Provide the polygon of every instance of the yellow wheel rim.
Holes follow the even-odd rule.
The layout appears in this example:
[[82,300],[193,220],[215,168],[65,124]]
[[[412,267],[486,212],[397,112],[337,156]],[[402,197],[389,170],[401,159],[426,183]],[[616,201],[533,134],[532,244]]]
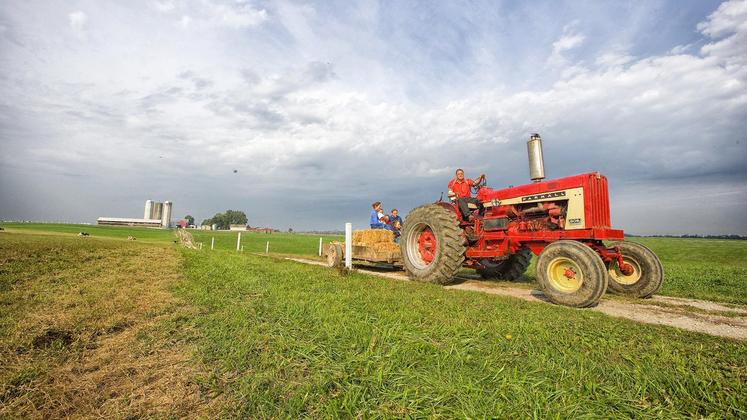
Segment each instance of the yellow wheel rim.
[[633,271],[630,275],[626,275],[621,272],[619,266],[616,261],[611,262],[608,271],[611,279],[615,281],[616,283],[624,285],[631,285],[636,283],[640,280],[642,271],[638,262],[633,259],[623,257],[624,262],[632,267]]
[[566,293],[573,293],[579,290],[583,283],[583,273],[577,264],[570,259],[563,257],[557,257],[550,261],[547,270],[547,277],[552,287],[561,292]]

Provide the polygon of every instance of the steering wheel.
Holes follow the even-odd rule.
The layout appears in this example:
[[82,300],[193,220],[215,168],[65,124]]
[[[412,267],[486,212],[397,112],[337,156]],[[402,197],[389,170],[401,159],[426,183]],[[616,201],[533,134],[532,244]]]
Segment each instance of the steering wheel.
[[471,185],[472,190],[475,192],[479,191],[482,188],[486,186],[486,177],[482,177],[481,181],[477,184],[475,185]]

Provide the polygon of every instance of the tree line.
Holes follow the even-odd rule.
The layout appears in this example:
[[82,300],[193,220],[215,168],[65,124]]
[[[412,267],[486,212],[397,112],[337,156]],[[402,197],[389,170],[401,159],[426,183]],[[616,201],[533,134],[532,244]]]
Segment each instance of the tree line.
[[217,229],[229,229],[230,225],[233,224],[247,225],[248,219],[246,215],[243,211],[235,210],[227,210],[222,213],[216,213],[213,217],[206,219],[202,221],[201,225],[217,225]]

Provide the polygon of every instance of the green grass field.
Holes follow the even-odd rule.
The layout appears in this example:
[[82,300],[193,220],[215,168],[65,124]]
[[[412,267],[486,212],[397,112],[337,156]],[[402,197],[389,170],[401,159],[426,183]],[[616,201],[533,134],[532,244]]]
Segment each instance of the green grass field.
[[522,416],[599,417],[644,416],[745,415],[745,376],[746,345],[663,327],[644,326],[593,313],[466,292],[448,291],[436,286],[391,281],[360,274],[344,276],[319,267],[301,265],[286,261],[269,261],[263,257],[181,251],[186,263],[187,281],[179,285],[176,294],[202,308],[190,325],[203,332],[198,357],[203,364],[219,368],[203,379],[202,385],[216,393],[234,396],[229,411],[245,416],[369,416],[518,417]]
[[166,236],[143,242],[101,237],[84,238],[10,229],[0,235],[0,417],[222,417],[596,417],[747,417],[747,344],[667,327],[645,325],[608,317],[599,313],[356,274],[345,275],[329,269],[244,253],[180,249]]
[[[747,304],[747,241],[665,238],[637,238],[630,238],[649,247],[661,258],[665,273],[665,279],[661,294],[665,295],[712,300],[730,303]],[[35,232],[39,233],[52,232],[72,234],[85,231],[96,237],[123,238],[132,235],[143,241],[167,243],[176,240],[172,231],[157,229],[51,224],[0,224],[10,231]],[[243,232],[241,237],[245,253],[264,253],[266,242],[270,241],[270,253],[291,254],[309,257],[317,255],[319,237],[311,235],[280,233],[267,234]],[[214,236],[216,250],[236,250],[237,232],[218,232],[190,230],[196,242],[202,242],[204,249],[209,249],[211,240]],[[534,282],[534,264],[532,264],[524,277],[525,282]],[[343,239],[335,236],[324,236],[324,242]]]

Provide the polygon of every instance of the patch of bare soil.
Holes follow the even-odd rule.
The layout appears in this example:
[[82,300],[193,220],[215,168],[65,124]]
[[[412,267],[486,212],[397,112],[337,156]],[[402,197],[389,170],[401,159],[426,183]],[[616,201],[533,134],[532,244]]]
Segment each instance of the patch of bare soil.
[[94,251],[96,258],[85,258],[53,273],[27,278],[7,293],[8,301],[23,302],[11,307],[17,322],[14,330],[0,345],[0,418],[51,418],[82,417],[127,418],[150,417],[210,417],[220,412],[221,401],[202,394],[199,385],[191,380],[202,374],[192,359],[189,328],[174,328],[174,324],[191,309],[168,291],[179,278],[178,258],[173,249],[129,244],[123,247]]
[[[638,300],[618,299],[614,297],[606,297],[594,308],[578,310],[593,310],[612,316],[649,324],[664,325],[721,337],[743,340],[747,340],[747,308],[701,300],[659,296],[650,299]],[[479,276],[459,275],[460,283],[444,287],[448,289],[465,290],[511,297],[530,301],[550,303],[541,291],[533,288],[515,287],[488,281],[479,280]],[[404,281],[410,280],[403,271],[386,271],[364,267],[355,268],[368,274]],[[295,258],[288,259],[307,264],[326,265],[317,261]]]

